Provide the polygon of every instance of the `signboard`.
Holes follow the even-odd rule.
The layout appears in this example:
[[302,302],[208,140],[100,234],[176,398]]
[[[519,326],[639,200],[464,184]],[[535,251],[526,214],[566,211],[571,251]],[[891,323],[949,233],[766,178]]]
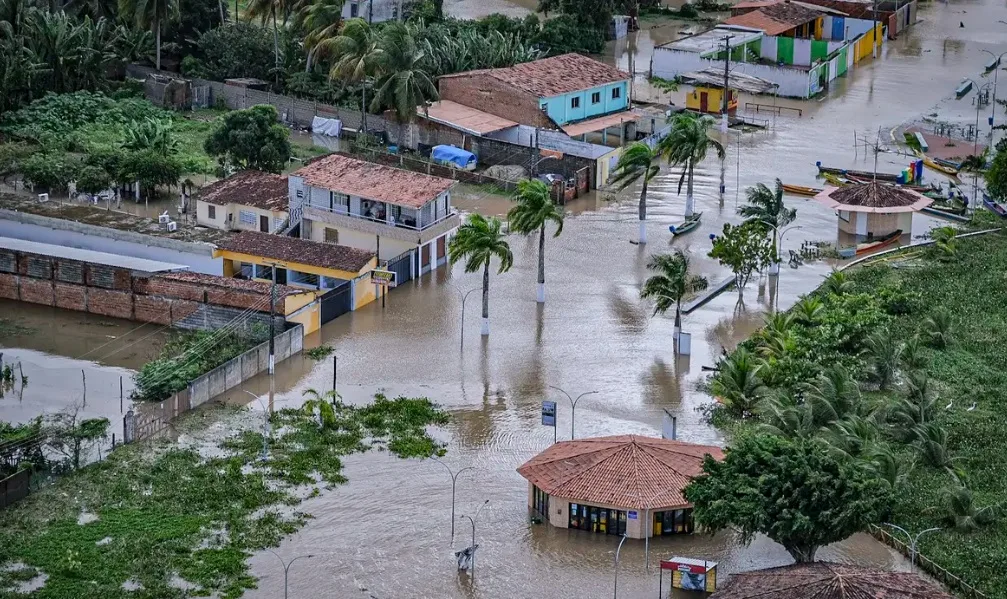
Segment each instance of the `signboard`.
[[633,520],[637,520],[638,518],[638,512],[633,510],[629,511],[628,512],[628,519]]
[[391,271],[375,269],[376,270],[371,271],[372,281],[373,284],[389,287],[395,287],[397,282],[397,273]]
[[716,580],[717,562],[680,557],[676,557],[669,560],[661,560],[660,564],[662,579],[664,570],[672,570],[671,586],[678,589],[711,592],[716,591]]
[[556,402],[550,401],[542,401],[542,425],[549,426],[556,427]]

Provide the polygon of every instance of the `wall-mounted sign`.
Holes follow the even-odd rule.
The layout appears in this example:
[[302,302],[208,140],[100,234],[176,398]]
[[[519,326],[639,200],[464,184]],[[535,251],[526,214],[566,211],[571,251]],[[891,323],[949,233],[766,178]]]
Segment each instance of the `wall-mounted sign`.
[[556,427],[556,402],[550,401],[542,401],[542,425],[549,426]]
[[388,287],[395,287],[397,282],[397,275],[394,271],[380,270],[376,269],[371,271],[372,283],[376,285],[380,285]]
[[633,520],[637,520],[638,518],[638,512],[633,510],[629,510],[631,511],[628,511],[628,519]]

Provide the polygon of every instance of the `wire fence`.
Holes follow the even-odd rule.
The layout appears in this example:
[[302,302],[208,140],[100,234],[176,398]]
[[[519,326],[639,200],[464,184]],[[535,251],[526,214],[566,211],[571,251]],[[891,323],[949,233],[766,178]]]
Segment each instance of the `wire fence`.
[[[986,595],[959,577],[953,574],[924,555],[916,551],[915,558],[915,563],[924,571],[947,587],[955,590],[968,599],[988,599]],[[895,549],[907,557],[911,556],[910,548],[907,543],[895,537],[888,531],[875,525],[871,525],[870,534],[883,543]]]

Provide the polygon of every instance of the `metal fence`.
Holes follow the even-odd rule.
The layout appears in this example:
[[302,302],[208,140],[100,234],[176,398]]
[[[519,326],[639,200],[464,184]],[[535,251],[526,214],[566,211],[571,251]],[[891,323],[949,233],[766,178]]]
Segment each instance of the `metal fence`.
[[[981,592],[971,585],[934,562],[926,556],[916,552],[915,559],[920,568],[944,585],[955,590],[964,597],[968,599],[987,599],[987,595]],[[905,542],[895,537],[890,532],[872,524],[869,532],[879,541],[888,545],[906,556],[910,556],[910,549]]]

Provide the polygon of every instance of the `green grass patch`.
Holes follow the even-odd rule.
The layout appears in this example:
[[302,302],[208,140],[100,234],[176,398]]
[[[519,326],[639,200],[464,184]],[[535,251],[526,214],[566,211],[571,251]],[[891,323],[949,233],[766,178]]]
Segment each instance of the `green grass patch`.
[[[206,458],[196,451],[167,444],[121,446],[105,460],[74,473],[0,513],[0,565],[21,562],[27,567],[17,571],[0,570],[0,596],[28,577],[28,568],[50,576],[43,587],[31,596],[41,599],[124,598],[138,596],[121,586],[128,581],[143,585],[142,596],[166,599],[210,595],[233,599],[256,585],[245,561],[254,551],[277,546],[283,537],[301,528],[311,517],[294,509],[308,489],[342,484],[341,458],[377,447],[401,457],[426,457],[444,450],[426,434],[426,426],[445,423],[448,417],[427,399],[387,399],[379,395],[373,404],[362,407],[326,404],[324,426],[304,410],[283,410],[271,416],[273,436],[265,439],[269,457],[262,459],[263,435],[247,430],[219,443],[219,457]],[[228,408],[215,413],[197,412],[177,424],[184,431],[232,416]],[[187,592],[170,584],[175,575],[198,588]],[[98,517],[85,525],[77,522],[83,511]]]
[[335,351],[333,347],[326,345],[316,347],[304,351],[305,355],[311,359],[317,361],[321,360],[332,354]]

